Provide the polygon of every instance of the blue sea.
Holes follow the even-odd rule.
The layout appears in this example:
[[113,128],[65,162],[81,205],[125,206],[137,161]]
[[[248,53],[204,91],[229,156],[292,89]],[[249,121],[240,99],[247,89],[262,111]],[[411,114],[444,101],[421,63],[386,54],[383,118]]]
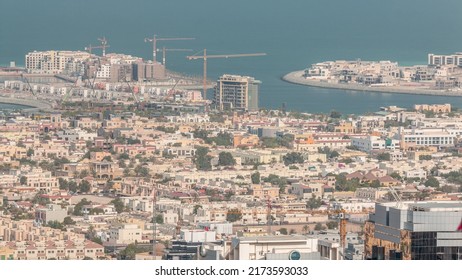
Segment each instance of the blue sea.
[[194,75],[202,75],[202,61],[188,61],[185,57],[206,48],[208,54],[224,54],[265,52],[268,56],[227,59],[209,59],[208,64],[208,76],[214,80],[224,73],[250,75],[262,81],[260,92],[260,108],[280,108],[283,102],[289,110],[312,112],[327,112],[335,110],[345,113],[360,113],[376,111],[381,106],[394,105],[407,107],[417,103],[450,103],[462,109],[462,98],[373,93],[314,88],[286,83],[279,78],[288,72],[303,69],[316,62],[339,59],[390,60],[406,65],[427,63],[427,53],[448,54],[462,50],[462,37],[460,33],[462,25],[462,0],[297,0],[202,0],[198,1],[184,0],[155,1],[151,0],[0,0],[0,65],[8,65],[11,60],[23,66],[25,53],[35,50],[83,50],[86,45],[98,45],[97,38],[104,36],[108,39],[110,47],[107,52],[120,52],[151,59],[152,46],[144,42],[144,38],[155,34],[159,37],[195,37],[194,41],[164,41],[158,47],[194,49],[194,52],[170,52],[167,56],[167,65],[171,70]]

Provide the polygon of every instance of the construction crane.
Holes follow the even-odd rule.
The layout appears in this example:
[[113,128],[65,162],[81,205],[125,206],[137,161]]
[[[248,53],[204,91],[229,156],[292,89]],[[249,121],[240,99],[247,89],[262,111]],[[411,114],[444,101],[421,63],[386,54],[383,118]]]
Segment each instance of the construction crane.
[[78,82],[80,77],[77,77],[77,78],[71,87],[69,91],[66,90],[66,92],[63,99],[62,103],[66,103],[68,100],[71,95],[72,97],[72,92],[75,87],[76,86]]
[[87,47],[85,47],[85,50],[89,52],[90,56],[92,54],[92,50],[95,49],[103,49],[103,56],[105,56],[105,52],[106,48],[110,47],[109,45],[93,46],[91,44]]
[[347,236],[346,226],[347,222],[346,211],[343,209],[335,211],[338,213],[339,224],[340,238],[340,245],[342,252],[342,257],[343,257],[346,245],[346,234]]
[[103,51],[103,58],[106,54],[106,48],[110,46],[107,45],[108,42],[106,38],[104,37],[102,38],[98,38],[98,39],[101,43],[101,47]]
[[182,51],[189,52],[193,50],[191,49],[167,49],[164,47],[161,49],[157,49],[157,51],[162,51],[162,63],[165,67],[166,63],[166,52],[169,51]]
[[34,97],[37,97],[33,89],[33,88],[30,83],[26,76],[22,73],[21,72],[21,77],[25,80],[30,89],[30,90]]
[[272,227],[271,229],[272,222],[273,224],[271,212],[272,210],[272,206],[270,198],[268,198],[267,201],[267,215],[268,235],[271,235]]
[[232,58],[245,57],[260,56],[264,56],[267,54],[265,53],[257,53],[239,54],[235,54],[215,55],[207,55],[206,50],[205,48],[203,51],[203,55],[199,55],[187,56],[187,59],[191,60],[202,59],[203,59],[204,64],[203,65],[203,98],[206,98],[207,82],[207,59],[214,58]]
[[151,38],[145,38],[144,41],[147,42],[151,42],[153,46],[153,62],[156,62],[157,52],[157,42],[160,41],[166,41],[185,40],[193,40],[196,38],[158,38],[157,35],[153,35],[153,37]]

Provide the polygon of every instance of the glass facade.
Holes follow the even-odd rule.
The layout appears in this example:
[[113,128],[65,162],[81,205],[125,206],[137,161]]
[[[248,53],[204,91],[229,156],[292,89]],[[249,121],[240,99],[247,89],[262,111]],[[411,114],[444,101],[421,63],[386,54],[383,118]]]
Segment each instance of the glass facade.
[[437,232],[411,232],[411,252],[413,260],[462,260],[462,247],[441,247],[437,246]]

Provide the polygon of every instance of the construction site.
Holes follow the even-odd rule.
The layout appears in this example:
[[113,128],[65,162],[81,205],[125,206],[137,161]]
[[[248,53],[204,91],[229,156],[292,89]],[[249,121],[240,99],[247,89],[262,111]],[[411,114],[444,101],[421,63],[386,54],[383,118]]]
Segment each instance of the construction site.
[[[75,102],[109,102],[115,104],[137,104],[155,101],[188,103],[205,107],[209,104],[207,100],[207,90],[214,87],[215,82],[207,79],[207,63],[208,59],[259,56],[265,53],[247,54],[236,54],[214,55],[207,54],[206,49],[185,58],[189,60],[203,60],[203,77],[198,77],[176,72],[167,69],[167,56],[171,53],[181,54],[194,51],[186,48],[168,48],[165,43],[171,41],[182,41],[195,40],[195,38],[179,37],[161,37],[154,35],[143,41],[152,45],[152,59],[145,59],[125,54],[111,53],[107,51],[111,47],[105,36],[98,39],[99,44],[90,44],[81,51],[34,51],[25,55],[25,68],[18,67],[14,64],[0,69],[0,75],[5,81],[1,95],[7,98],[45,100],[53,107]],[[55,80],[42,82],[46,78]]]

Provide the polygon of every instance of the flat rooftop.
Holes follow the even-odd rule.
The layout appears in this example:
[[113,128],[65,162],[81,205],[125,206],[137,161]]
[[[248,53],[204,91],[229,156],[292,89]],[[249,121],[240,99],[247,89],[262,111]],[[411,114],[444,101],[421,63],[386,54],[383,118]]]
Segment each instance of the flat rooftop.
[[414,211],[435,212],[462,212],[462,201],[460,202],[431,202],[421,203],[409,204],[409,209]]

